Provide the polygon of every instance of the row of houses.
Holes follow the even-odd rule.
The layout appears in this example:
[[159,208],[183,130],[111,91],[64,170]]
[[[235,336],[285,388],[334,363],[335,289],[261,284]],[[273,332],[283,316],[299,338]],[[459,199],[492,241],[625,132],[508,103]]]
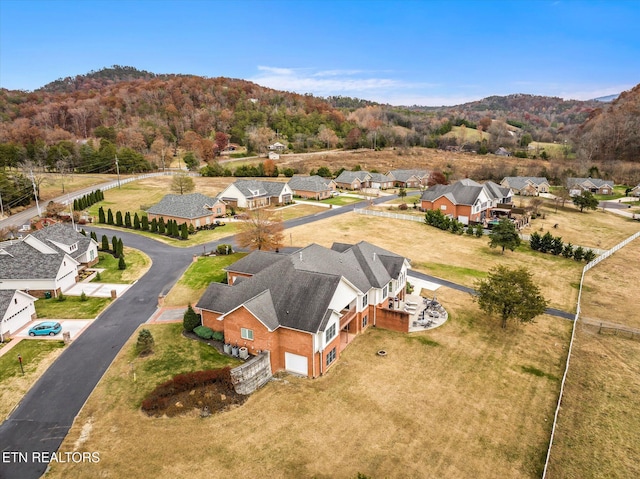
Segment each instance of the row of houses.
[[371,173],[367,171],[342,171],[334,181],[338,188],[353,190],[359,190],[367,188],[384,189],[395,187],[415,188],[419,187],[426,186],[430,175],[430,171],[415,169],[407,169],[403,170],[392,170],[385,174],[377,173]]
[[72,226],[61,223],[57,223],[27,235],[24,239],[0,243],[0,335],[3,339],[19,329],[35,317],[34,300],[46,296],[56,296],[74,285],[77,281],[81,270],[98,262],[98,245],[94,240],[79,233]]
[[[502,186],[511,188],[515,194],[526,196],[536,196],[542,193],[549,193],[550,185],[548,181],[545,177],[505,177],[501,183]],[[607,195],[613,194],[614,183],[610,180],[606,180],[595,178],[573,178],[568,178],[565,185],[569,192],[570,196],[575,196],[579,195],[584,191],[588,191],[594,194]]]

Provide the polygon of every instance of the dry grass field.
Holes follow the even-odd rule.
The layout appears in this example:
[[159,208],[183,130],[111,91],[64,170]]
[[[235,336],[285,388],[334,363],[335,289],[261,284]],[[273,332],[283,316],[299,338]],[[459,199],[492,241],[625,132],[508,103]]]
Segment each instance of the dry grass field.
[[[546,200],[540,211],[546,218],[539,217],[533,220],[530,227],[523,231],[526,235],[536,231],[543,235],[548,231],[554,236],[561,236],[564,242],[591,248],[608,249],[640,230],[640,223],[611,212],[606,212],[601,209],[581,212],[570,201],[556,212],[552,201]],[[526,198],[516,196],[513,203],[517,206],[526,206],[530,200]],[[557,223],[558,227],[554,228]]]
[[640,330],[640,317],[638,313],[636,284],[640,276],[640,240],[636,239],[586,273],[582,298],[582,317],[587,321],[579,323],[560,415],[550,463],[549,478],[591,477],[596,478],[636,478],[640,476],[640,417],[637,412],[637,399],[640,394],[640,335],[630,338],[628,332],[615,335],[611,330],[599,335],[598,322],[611,323]]
[[577,298],[576,286],[579,282],[582,264],[564,258],[532,252],[526,244],[514,252],[507,251],[503,256],[499,250],[488,248],[488,239],[454,235],[420,223],[347,213],[338,217],[287,230],[294,245],[306,245],[314,242],[328,247],[334,242],[352,243],[366,240],[410,258],[414,269],[472,287],[476,279],[484,276],[489,269],[497,263],[513,267],[525,265],[532,271],[535,280],[541,285],[543,293],[552,306],[567,311],[573,311]]
[[[353,478],[359,472],[372,477],[531,478],[540,476],[571,323],[544,315],[530,325],[512,325],[504,332],[495,318],[488,318],[477,310],[469,295],[450,290],[440,290],[438,297],[451,313],[450,320],[437,330],[409,335],[373,329],[356,338],[325,377],[315,380],[282,376],[252,395],[244,405],[205,420],[193,413],[181,418],[149,419],[135,407],[141,392],[136,384],[146,384],[138,366],[139,383],[132,382],[129,363],[135,338],[130,340],[85,405],[59,451],[100,451],[99,464],[54,465],[48,478],[116,477],[193,478],[247,476],[278,478],[284,477]],[[386,358],[375,355],[380,348],[388,351]]]

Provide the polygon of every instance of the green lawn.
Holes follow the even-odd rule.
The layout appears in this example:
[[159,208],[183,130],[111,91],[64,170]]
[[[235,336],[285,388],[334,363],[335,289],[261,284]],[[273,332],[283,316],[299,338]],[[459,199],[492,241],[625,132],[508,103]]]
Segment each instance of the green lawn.
[[338,196],[319,201],[322,203],[329,204],[338,206],[342,206],[351,204],[359,202],[364,200],[362,198],[358,198],[342,196]]
[[45,299],[40,299],[35,302],[35,306],[38,318],[65,319],[93,319],[111,302],[111,298],[87,298],[86,301],[81,301],[79,296],[65,296],[65,300],[60,302],[57,298]]
[[230,255],[220,256],[199,257],[197,262],[191,264],[181,278],[171,290],[165,299],[164,305],[169,306],[183,306],[196,303],[210,283],[215,282],[223,282],[226,278],[226,272],[222,269],[244,257],[247,253],[235,253]]
[[217,369],[227,366],[236,367],[241,361],[219,353],[215,348],[203,342],[185,338],[182,334],[182,322],[163,325],[144,325],[143,327],[150,330],[153,336],[155,344],[153,354],[144,358],[138,358],[135,352],[135,342],[138,332],[134,333],[132,340],[125,347],[127,362],[136,373],[136,385],[126,375],[110,379],[123,396],[123,400],[132,408],[139,408],[144,396],[160,384],[178,374],[200,370]]
[[141,276],[150,266],[150,260],[146,255],[139,251],[131,248],[125,248],[125,261],[128,269],[123,270],[118,270],[118,260],[109,253],[99,252],[99,262],[93,267],[106,270],[101,272],[99,280],[95,278],[91,281],[96,282],[123,284],[131,284]]
[[64,347],[64,342],[56,340],[23,340],[12,349],[10,353],[0,356],[0,385],[11,378],[22,375],[19,363],[17,359],[18,355],[22,356],[23,367],[26,375],[33,373],[37,368],[41,360],[52,351]]

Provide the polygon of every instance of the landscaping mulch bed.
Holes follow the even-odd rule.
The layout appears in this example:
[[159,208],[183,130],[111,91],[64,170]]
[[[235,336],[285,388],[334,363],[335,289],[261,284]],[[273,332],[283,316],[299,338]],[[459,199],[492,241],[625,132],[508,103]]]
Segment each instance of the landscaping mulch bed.
[[248,397],[243,395],[237,394],[234,389],[220,383],[214,383],[208,385],[197,387],[191,390],[178,393],[172,396],[167,407],[162,409],[157,409],[153,411],[145,411],[149,416],[156,417],[172,417],[191,414],[206,415],[203,411],[207,408],[208,412],[211,414],[219,413],[240,405],[244,403]]

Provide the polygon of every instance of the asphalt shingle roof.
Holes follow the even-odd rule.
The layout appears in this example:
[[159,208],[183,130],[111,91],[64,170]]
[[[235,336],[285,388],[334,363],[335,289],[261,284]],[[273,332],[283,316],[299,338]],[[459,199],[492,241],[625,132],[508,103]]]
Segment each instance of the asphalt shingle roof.
[[411,176],[415,176],[416,178],[421,179],[429,176],[429,172],[425,170],[413,169],[399,169],[397,170],[393,170],[388,173],[388,175],[392,176],[394,179],[402,182],[406,182]]
[[450,185],[435,185],[427,189],[422,195],[421,199],[427,201],[434,201],[442,196],[446,196],[453,204],[469,205],[473,205],[482,191],[486,191],[490,198],[497,199],[501,199],[508,196],[509,188],[504,188],[490,181],[486,182],[482,185],[470,179],[465,179]]
[[520,190],[526,187],[530,183],[537,186],[541,185],[543,183],[548,183],[547,177],[529,177],[523,176],[521,177],[505,177],[501,183],[507,182],[510,188]]
[[16,290],[0,290],[0,321],[1,321],[14,295]]
[[282,182],[255,180],[237,180],[234,184],[239,191],[247,198],[252,198],[264,196],[279,196],[281,193],[286,183]]
[[366,292],[372,287],[381,288],[391,280],[391,272],[396,278],[404,261],[403,257],[365,242],[354,245],[336,244],[330,249],[314,244],[288,255],[262,252],[254,252],[230,266],[227,270],[254,274],[250,278],[238,279],[232,286],[215,283],[211,284],[197,303],[196,307],[224,314],[243,304],[272,331],[279,325],[313,333],[321,331],[330,316],[329,305],[337,287],[343,277],[361,291]]
[[183,195],[169,194],[164,196],[161,201],[148,209],[147,212],[151,214],[162,215],[188,219],[194,219],[213,214],[210,209],[220,200],[217,198],[212,198],[199,193],[193,193],[191,194]]
[[296,190],[316,192],[324,192],[330,190],[328,183],[329,180],[327,180],[317,175],[307,177],[303,176],[292,176],[288,183],[291,189],[295,191]]
[[356,179],[361,181],[366,181],[371,175],[366,171],[344,171],[334,180],[338,183],[352,183]]
[[597,188],[599,188],[606,185],[613,188],[614,184],[612,180],[605,180],[597,178],[567,178],[567,186],[570,187],[573,185],[579,185],[586,184],[590,182]]
[[[48,245],[56,248],[62,252],[68,254],[75,259],[83,255],[89,247],[91,242],[91,238],[78,232],[70,225],[62,223],[57,223],[30,234],[32,236]],[[77,250],[71,253],[62,250],[54,243],[58,243],[70,246],[77,242]]]
[[61,252],[46,254],[42,253],[25,242],[21,241],[0,249],[0,279],[55,279],[58,272],[64,259],[64,254]]

